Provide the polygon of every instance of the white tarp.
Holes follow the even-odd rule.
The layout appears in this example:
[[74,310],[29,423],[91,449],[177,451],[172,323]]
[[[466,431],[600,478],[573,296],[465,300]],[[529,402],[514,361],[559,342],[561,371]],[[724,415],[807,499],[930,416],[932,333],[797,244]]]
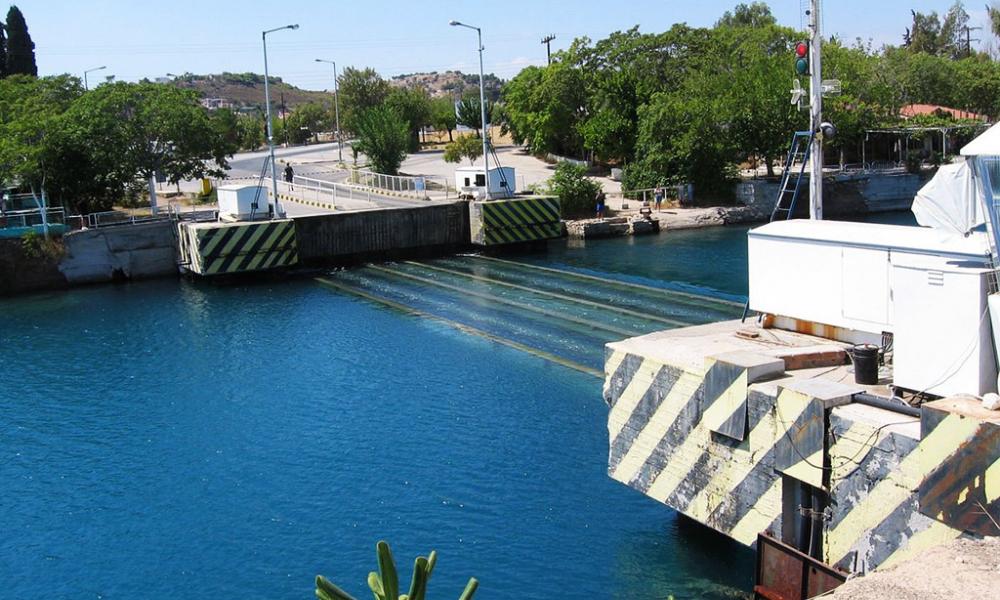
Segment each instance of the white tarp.
[[1000,156],[1000,123],[992,126],[970,142],[961,149],[961,155],[966,156]]
[[919,190],[912,205],[912,211],[918,223],[922,226],[949,231],[964,235],[985,222],[985,217],[972,169],[965,159],[959,162],[941,166],[933,178]]

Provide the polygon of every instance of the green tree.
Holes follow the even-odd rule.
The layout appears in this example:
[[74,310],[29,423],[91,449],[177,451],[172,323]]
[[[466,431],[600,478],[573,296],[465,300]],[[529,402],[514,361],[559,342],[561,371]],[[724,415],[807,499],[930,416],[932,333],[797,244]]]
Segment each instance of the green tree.
[[384,105],[371,108],[361,115],[356,121],[355,130],[358,139],[354,146],[366,155],[373,170],[379,173],[397,175],[399,168],[406,156],[410,138],[408,122],[394,109]]
[[7,76],[7,43],[4,24],[0,24],[0,79],[1,79]]
[[737,5],[732,12],[726,11],[716,24],[716,27],[748,27],[757,28],[773,26],[778,24],[767,4],[762,2],[752,2],[750,5],[742,3]]
[[256,150],[265,144],[265,129],[266,125],[262,116],[257,114],[240,114],[237,118],[237,130],[239,147],[243,150]]
[[138,181],[150,181],[157,172],[162,173],[171,183],[208,176],[223,177],[228,166],[227,159],[233,148],[213,125],[207,111],[199,104],[196,92],[163,85],[119,82],[100,86],[76,100],[66,114],[76,140],[88,144],[95,162],[102,171],[107,187],[120,195],[136,187]]
[[20,74],[37,76],[37,69],[34,50],[35,46],[28,32],[28,28],[22,13],[17,7],[12,5],[7,13],[6,22],[7,37],[6,56],[6,71],[7,75]]
[[588,98],[584,79],[580,69],[560,61],[546,67],[529,67],[523,70],[505,86],[503,97],[506,117],[504,126],[518,144],[524,144],[534,153],[554,153],[564,155],[581,155],[583,148],[583,138],[578,129],[584,118]]
[[394,109],[408,124],[410,136],[409,147],[410,152],[420,151],[420,133],[424,126],[430,124],[431,118],[431,101],[425,89],[421,87],[410,87],[408,88],[393,88],[386,99],[386,104]]
[[66,112],[82,92],[79,81],[68,76],[37,78],[19,73],[0,81],[0,177],[6,185],[17,184],[29,190],[39,205],[49,206],[49,191],[60,189],[69,182],[61,171],[63,167],[69,169],[73,176],[91,177],[89,173],[81,172],[81,164],[64,164],[62,158],[71,153],[68,147]]
[[[480,106],[480,101],[478,96],[470,95],[461,100],[457,106],[457,123],[476,131],[477,136],[481,136],[482,122],[482,112]],[[488,125],[492,123],[493,109],[493,104],[488,99],[486,102],[486,120]]]
[[459,163],[463,158],[467,158],[472,166],[475,160],[482,156],[483,150],[482,139],[470,135],[465,136],[461,136],[456,140],[446,145],[444,152],[444,161],[451,163]]
[[348,67],[343,70],[338,79],[342,122],[345,129],[357,133],[360,119],[368,110],[382,104],[389,95],[390,88],[389,84],[371,68],[359,69]]
[[449,142],[454,141],[452,133],[457,126],[457,122],[456,107],[454,101],[449,97],[440,97],[432,100],[431,105],[431,125],[438,131],[447,131],[449,138]]
[[287,117],[286,127],[289,141],[295,144],[302,144],[312,139],[316,139],[319,132],[330,129],[332,117],[329,107],[316,102],[310,102],[299,106]]
[[592,214],[596,198],[601,189],[599,184],[586,176],[586,167],[563,161],[556,165],[554,175],[547,181],[547,193],[559,196],[563,215],[577,217]]

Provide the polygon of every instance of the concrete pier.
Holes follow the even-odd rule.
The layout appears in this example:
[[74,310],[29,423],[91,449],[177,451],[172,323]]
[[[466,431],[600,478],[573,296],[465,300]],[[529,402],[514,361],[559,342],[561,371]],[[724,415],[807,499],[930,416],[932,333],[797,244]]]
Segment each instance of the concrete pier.
[[890,397],[886,387],[855,385],[842,344],[804,334],[727,322],[655,333],[607,344],[604,395],[609,408],[609,476],[750,547],[762,531],[808,555],[847,573],[860,573],[895,563],[933,545],[963,536],[998,535],[978,505],[993,515],[1000,514],[1000,412],[984,411],[973,398],[955,398],[924,404],[920,418],[855,402],[862,392]]

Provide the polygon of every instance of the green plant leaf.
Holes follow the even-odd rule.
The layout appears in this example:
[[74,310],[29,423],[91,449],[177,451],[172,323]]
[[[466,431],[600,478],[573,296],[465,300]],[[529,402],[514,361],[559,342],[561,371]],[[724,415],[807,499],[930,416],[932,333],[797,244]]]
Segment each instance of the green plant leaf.
[[369,573],[367,581],[369,587],[377,600],[386,600],[381,580],[375,571]]
[[382,582],[382,589],[386,599],[397,599],[399,595],[399,585],[398,576],[391,550],[387,542],[383,541],[377,542],[377,553],[379,568],[379,572]]
[[428,562],[427,558],[423,557],[418,557],[415,561],[411,582],[408,595],[411,600],[424,600],[428,578],[428,574],[427,570]]
[[478,580],[474,578],[470,578],[468,583],[460,597],[459,600],[471,600],[474,594],[477,589],[479,584]]
[[349,594],[331,582],[321,575],[316,576],[316,586],[315,595],[321,600],[356,600]]
[[434,550],[432,550],[427,558],[427,575],[428,581],[433,573],[433,570],[437,560],[437,552]]

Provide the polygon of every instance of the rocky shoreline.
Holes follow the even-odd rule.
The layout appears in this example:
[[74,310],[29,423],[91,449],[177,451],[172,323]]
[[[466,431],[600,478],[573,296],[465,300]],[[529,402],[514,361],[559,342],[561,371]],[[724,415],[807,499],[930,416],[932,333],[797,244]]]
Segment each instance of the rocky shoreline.
[[591,239],[634,235],[653,234],[662,231],[710,227],[767,221],[769,216],[747,206],[735,206],[731,207],[685,208],[674,208],[654,211],[647,217],[636,214],[597,219],[566,220],[567,235],[572,238]]

